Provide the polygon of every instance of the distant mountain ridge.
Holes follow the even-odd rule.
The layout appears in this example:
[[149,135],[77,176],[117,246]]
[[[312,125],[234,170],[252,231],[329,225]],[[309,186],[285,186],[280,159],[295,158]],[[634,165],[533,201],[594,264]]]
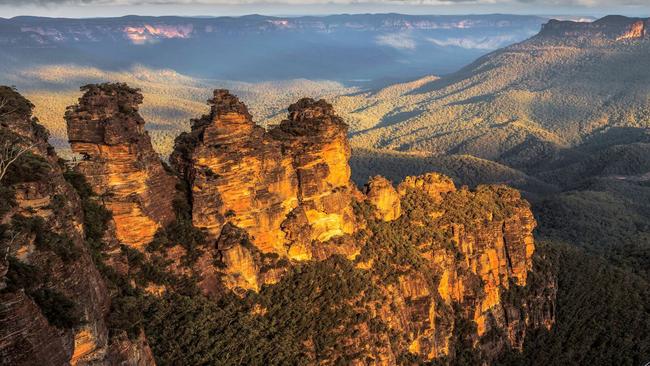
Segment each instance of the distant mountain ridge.
[[118,18],[70,19],[33,17],[0,18],[0,70],[56,64],[75,64],[113,70],[128,69],[136,65],[172,70],[192,76],[254,82],[300,78],[337,80],[371,80],[389,78],[401,80],[432,73],[439,74],[452,72],[491,50],[526,39],[538,31],[547,18],[535,16],[503,15],[460,15],[426,16],[391,14],[353,14],[345,15],[289,17],[276,17],[257,15],[212,18],[127,16]]
[[359,148],[385,148],[402,151],[423,151],[438,154],[467,154],[500,162],[519,169],[528,169],[543,161],[551,161],[558,158],[561,151],[614,128],[650,128],[650,47],[650,38],[647,33],[648,20],[622,17],[606,17],[593,23],[550,21],[539,34],[525,41],[488,54],[454,74],[440,78],[385,88],[380,91],[342,97],[337,102],[337,107],[349,116],[354,136],[351,144]]
[[648,27],[650,27],[650,18],[632,18],[621,16],[607,16],[591,23],[581,22],[550,20],[547,24],[543,25],[542,30],[537,37],[557,37],[562,39],[587,37],[594,38],[614,39],[615,40],[643,38],[649,36]]
[[216,17],[212,18],[127,16],[115,18],[75,19],[35,17],[22,16],[9,19],[0,18],[3,33],[1,38],[5,44],[11,43],[10,35],[19,36],[15,40],[29,41],[44,44],[54,44],[67,41],[88,42],[128,40],[137,43],[144,40],[151,41],[156,39],[193,38],[222,33],[231,34],[254,32],[295,31],[315,30],[321,32],[334,32],[342,30],[367,31],[395,31],[412,30],[503,28],[521,25],[536,25],[546,18],[535,16],[491,15],[443,15],[437,16],[390,14],[346,14],[342,15],[289,17],[253,15],[238,17]]

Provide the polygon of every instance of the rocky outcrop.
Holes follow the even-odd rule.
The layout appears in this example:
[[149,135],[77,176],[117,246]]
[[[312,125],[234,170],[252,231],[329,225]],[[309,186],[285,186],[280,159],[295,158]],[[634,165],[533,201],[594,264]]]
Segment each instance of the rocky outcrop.
[[405,195],[409,189],[417,189],[422,191],[432,198],[436,203],[440,203],[443,199],[443,195],[450,192],[455,192],[456,188],[451,178],[445,176],[437,173],[428,173],[421,176],[410,176],[405,178],[404,181],[399,184],[398,189],[401,196]]
[[[490,332],[505,334],[505,338],[477,343],[479,351],[488,359],[497,355],[507,346],[521,349],[527,328],[550,327],[554,320],[554,282],[550,276],[535,291],[546,295],[529,299],[525,305],[513,304],[504,294],[516,287],[528,287],[528,273],[533,267],[534,242],[532,233],[536,223],[529,206],[515,190],[499,186],[479,186],[475,192],[464,189],[457,190],[449,178],[438,174],[428,174],[420,177],[408,177],[399,186],[400,195],[407,203],[401,219],[381,228],[377,232],[405,233],[416,238],[429,231],[441,233],[416,240],[418,258],[410,262],[420,264],[399,267],[402,272],[395,284],[384,288],[393,309],[386,309],[382,317],[392,329],[407,335],[403,347],[426,360],[448,355],[454,350],[453,338],[461,318],[476,325],[476,329],[465,335],[477,342]],[[363,268],[380,270],[371,260]],[[367,201],[374,204],[370,196]]]
[[[59,159],[47,141],[48,133],[31,114],[31,103],[9,88],[1,87],[0,94],[7,102],[0,114],[0,144],[11,140],[16,146],[29,147],[29,151],[20,157],[2,181],[0,187],[3,191],[3,204],[10,203],[0,216],[0,249],[7,268],[1,280],[5,285],[0,297],[0,363],[13,365],[66,364],[103,364],[110,349],[106,319],[110,306],[110,298],[103,279],[96,267],[84,242],[83,211],[79,197],[74,189],[64,178]],[[4,196],[9,191],[11,197]]]
[[322,243],[339,236],[353,233],[355,226],[351,205],[351,190],[349,161],[350,151],[346,136],[347,127],[326,102],[304,99],[289,107],[289,118],[269,132],[254,123],[245,105],[225,90],[216,90],[210,102],[211,108],[210,114],[192,122],[192,132],[180,135],[170,161],[188,181],[191,192],[193,222],[197,227],[206,228],[213,238],[218,238],[224,225],[229,223],[246,231],[255,247],[264,253],[272,253],[298,260],[312,259],[313,255],[312,242]]
[[393,186],[391,182],[385,178],[380,176],[375,176],[366,184],[364,192],[369,202],[376,208],[377,218],[386,221],[392,221],[399,218],[401,215],[401,209],[400,196]]
[[542,30],[536,38],[540,39],[559,38],[566,40],[577,40],[589,42],[594,41],[598,42],[603,40],[610,41],[632,40],[645,38],[647,34],[646,30],[650,24],[650,19],[632,18],[621,16],[607,16],[593,22],[581,22],[550,20],[547,24],[543,25]]
[[646,23],[642,20],[638,20],[630,25],[626,31],[615,39],[618,41],[628,39],[639,39],[645,37],[646,33]]
[[[538,271],[531,282],[535,248],[532,232],[536,224],[528,204],[517,191],[503,186],[479,186],[473,191],[456,187],[450,178],[434,173],[407,178],[395,188],[385,177],[373,177],[361,193],[351,184],[346,126],[328,103],[305,98],[290,106],[288,118],[268,132],[254,123],[244,104],[225,90],[215,90],[210,113],[192,122],[192,131],[178,137],[171,161],[181,178],[170,177],[152,148],[137,109],[142,95],[124,85],[106,84],[84,87],[86,93],[66,115],[73,150],[84,157],[74,169],[88,178],[97,207],[102,199],[113,215],[103,238],[110,246],[88,243],[89,233],[84,211],[91,200],[67,183],[44,130],[30,117],[31,105],[21,98],[23,112],[0,118],[2,136],[30,146],[29,159],[0,186],[8,204],[0,205],[2,249],[9,254],[0,263],[0,356],[11,364],[91,364],[150,365],[155,362],[147,340],[157,349],[161,341],[138,326],[138,310],[155,311],[158,300],[173,312],[174,299],[212,319],[229,335],[232,326],[255,327],[259,321],[283,332],[283,342],[296,345],[311,363],[383,364],[422,363],[443,357],[452,363],[457,346],[473,348],[487,365],[507,348],[521,348],[529,328],[550,327],[554,321],[555,282],[550,274]],[[284,311],[290,305],[291,325],[261,318]],[[319,316],[331,311],[332,318],[317,324],[317,336],[301,337]],[[188,202],[171,202],[187,186]],[[283,303],[300,287],[297,305]],[[52,299],[58,301],[54,318],[50,307]],[[164,330],[173,335],[174,323]],[[211,308],[215,300],[225,307]],[[107,319],[112,319],[110,340]]]
[[229,222],[247,231],[255,244],[262,252],[285,253],[286,235],[280,227],[288,213],[298,206],[298,189],[297,180],[291,157],[282,152],[280,143],[271,138],[262,127],[255,125],[245,105],[224,90],[216,90],[210,102],[211,113],[192,122],[192,132],[183,134],[177,138],[175,150],[170,159],[173,165],[180,171],[187,181],[191,191],[192,211],[192,220],[195,226],[207,229],[213,239],[218,237],[224,225]]
[[101,84],[82,87],[84,93],[76,106],[69,107],[65,117],[72,151],[82,156],[75,169],[86,177],[94,191],[103,198],[103,202],[113,215],[117,240],[123,243],[140,250],[152,239],[158,229],[174,220],[173,203],[176,180],[166,172],[158,154],[154,151],[149,137],[144,128],[144,121],[137,111],[142,101],[142,96],[139,91],[122,84]]
[[[334,237],[353,233],[355,229],[355,221],[351,206],[353,186],[350,180],[350,168],[348,163],[351,153],[347,137],[347,126],[340,117],[335,114],[332,106],[323,100],[317,101],[305,98],[288,107],[289,117],[270,131],[274,138],[282,142],[283,148],[292,158],[298,180],[300,208],[291,214],[299,221],[303,216],[308,223],[309,239],[324,242]],[[296,255],[308,257],[308,253]]]

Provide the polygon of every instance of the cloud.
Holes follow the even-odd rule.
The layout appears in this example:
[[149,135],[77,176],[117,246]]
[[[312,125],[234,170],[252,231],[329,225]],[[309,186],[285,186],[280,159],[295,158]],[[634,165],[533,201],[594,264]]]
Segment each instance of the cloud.
[[[444,47],[453,46],[467,49],[490,50],[501,48],[516,41],[521,38],[514,35],[500,35],[498,36],[476,37],[453,38],[455,37],[441,39],[435,38],[427,38],[428,41],[436,45]],[[528,34],[528,36],[535,35],[534,34]]]
[[397,33],[393,34],[389,34],[381,35],[376,37],[375,42],[380,45],[387,46],[400,50],[414,50],[416,47],[416,42],[406,33]]

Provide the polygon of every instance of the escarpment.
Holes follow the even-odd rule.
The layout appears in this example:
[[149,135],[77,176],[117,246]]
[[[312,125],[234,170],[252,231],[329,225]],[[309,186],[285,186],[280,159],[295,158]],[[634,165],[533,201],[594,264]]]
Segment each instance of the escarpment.
[[142,101],[142,96],[139,91],[120,84],[103,84],[83,86],[84,95],[80,99],[78,104],[69,108],[65,115],[70,143],[72,151],[83,156],[74,169],[84,175],[97,194],[103,197],[103,202],[113,215],[117,240],[130,246],[140,249],[151,241],[157,230],[174,220],[174,213],[172,208],[176,179],[166,172],[158,155],[153,149],[150,139],[144,128],[144,121],[137,110]]
[[612,41],[618,42],[625,40],[640,40],[646,38],[649,34],[647,30],[650,25],[650,19],[646,18],[630,18],[622,16],[607,16],[593,22],[579,22],[550,20],[547,24],[543,25],[542,30],[536,38],[555,38],[569,40],[579,40],[587,42]]
[[[34,181],[3,180],[14,201],[2,215],[3,224],[17,215],[42,217],[56,235],[40,240],[35,229],[19,241],[2,239],[10,249],[10,260],[0,261],[1,293],[0,323],[12,325],[0,329],[0,353],[14,364],[27,364],[25,343],[34,348],[34,359],[57,363],[132,364],[182,364],[416,364],[436,360],[449,365],[459,354],[472,353],[476,364],[487,364],[508,349],[520,349],[530,329],[551,327],[554,321],[555,280],[552,273],[541,269],[532,233],[536,224],[528,204],[516,190],[502,186],[456,187],[450,178],[434,173],[408,178],[396,185],[381,176],[373,177],[361,192],[350,182],[349,149],[346,125],[327,102],[303,99],[289,107],[287,119],[268,130],[256,125],[244,104],[225,90],[215,90],[208,115],[192,121],[192,130],[178,137],[170,161],[178,177],[167,172],[152,148],[136,107],[143,100],[137,91],[120,84],[87,85],[83,98],[66,113],[73,150],[84,157],[65,173],[75,190],[67,183],[51,149],[34,150],[51,169]],[[84,322],[64,324],[47,316],[39,290],[61,292],[82,310]],[[27,265],[44,266],[42,256],[47,257],[52,278],[33,287],[26,285]],[[31,134],[44,134],[35,122],[25,118],[20,124]],[[72,261],[60,242],[66,242],[79,253]],[[13,127],[16,135],[31,137]]]
[[[109,338],[107,320],[110,310],[110,295],[104,280],[94,263],[92,251],[88,246],[88,236],[84,226],[85,221],[83,203],[74,188],[64,177],[65,167],[48,142],[48,133],[31,114],[33,105],[16,92],[8,87],[0,87],[0,97],[5,103],[0,109],[0,144],[3,148],[2,159],[13,156],[18,158],[7,169],[0,183],[0,268],[5,268],[0,273],[0,365],[61,365],[106,364],[110,354],[114,352],[114,345]],[[146,365],[147,361],[134,358],[122,358],[126,363]],[[146,352],[146,344],[136,346],[126,340],[123,345]]]

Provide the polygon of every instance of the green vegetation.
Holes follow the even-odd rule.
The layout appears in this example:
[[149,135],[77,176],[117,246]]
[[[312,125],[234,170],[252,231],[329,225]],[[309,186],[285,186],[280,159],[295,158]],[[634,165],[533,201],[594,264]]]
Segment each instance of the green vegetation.
[[[379,283],[397,282],[398,276],[412,269],[422,269],[425,263],[418,248],[419,244],[425,242],[437,242],[443,240],[445,236],[445,231],[438,232],[430,229],[431,221],[429,217],[421,211],[411,210],[409,206],[404,208],[404,214],[401,219],[391,222],[385,222],[375,218],[374,209],[369,203],[362,202],[355,204],[355,210],[358,216],[362,217],[367,223],[367,228],[357,234],[357,241],[363,245],[361,255],[357,258],[357,262],[367,262],[372,260],[373,271]],[[428,204],[435,205],[426,195],[420,195],[422,206]],[[424,221],[416,222],[410,219],[409,216],[418,217]],[[434,288],[433,278],[431,278],[431,287]],[[414,190],[413,195],[417,194]]]
[[549,197],[533,205],[539,224],[538,232],[543,237],[556,241],[567,242],[585,249],[589,253],[595,254],[607,259],[610,263],[635,273],[650,281],[650,188],[638,182],[607,179],[593,180],[581,190],[572,190],[556,196]]
[[59,328],[72,328],[81,324],[81,315],[79,314],[75,303],[59,292],[45,288],[41,288],[29,294],[39,307],[44,316],[47,318],[49,323]]
[[207,234],[193,225],[191,217],[191,209],[185,197],[188,188],[181,184],[176,187],[179,191],[178,196],[173,202],[176,217],[175,221],[170,224],[166,227],[159,230],[152,241],[148,245],[146,250],[152,253],[157,252],[164,252],[164,250],[179,244],[184,248],[186,252],[182,259],[182,263],[189,268],[194,264],[203,253],[203,249],[207,244],[206,238]]
[[2,217],[9,212],[12,208],[16,206],[15,195],[15,191],[10,187],[5,186],[0,184],[0,217]]
[[[50,171],[50,165],[44,158],[35,154],[30,151],[26,151],[18,156],[17,160],[8,166],[4,177],[1,183],[7,187],[11,186],[18,183],[34,182],[44,179]],[[5,128],[0,127],[0,147],[6,144],[19,146],[27,144],[25,139]]]
[[[368,312],[364,307],[374,299],[373,285],[365,272],[355,269],[352,264],[344,258],[334,257],[326,261],[311,263],[297,266],[276,285],[264,287],[259,294],[249,293],[242,300],[230,294],[216,302],[197,296],[191,297],[169,294],[161,300],[151,302],[145,312],[145,329],[158,363],[162,365],[186,364],[219,364],[223,365],[250,364],[278,365],[283,364],[304,364],[338,355],[354,356],[341,340],[354,336],[357,324],[369,320]],[[305,347],[306,342],[313,344],[313,348]],[[346,358],[337,361],[346,364]]]
[[38,250],[46,250],[54,252],[65,263],[73,261],[78,258],[80,252],[71,239],[65,235],[56,233],[46,227],[45,221],[40,217],[37,216],[27,217],[17,214],[13,216],[11,224],[11,230],[17,234],[29,237],[33,235],[35,245]]
[[82,316],[79,312],[76,304],[66,296],[58,291],[47,287],[48,281],[47,274],[39,268],[33,265],[28,264],[10,256],[8,260],[9,267],[6,276],[7,287],[1,292],[16,292],[22,290],[37,304],[42,313],[47,319],[50,324],[61,329],[69,329],[80,325],[82,320]]
[[400,182],[407,176],[416,176],[431,172],[438,172],[452,178],[457,185],[467,185],[472,188],[482,184],[503,184],[526,191],[542,192],[551,192],[557,190],[554,186],[523,172],[499,163],[467,155],[437,155],[425,153],[409,153],[385,150],[357,148],[353,150],[350,165],[352,169],[352,179],[359,186],[363,186],[371,176],[381,175],[396,183]]
[[505,356],[498,364],[503,365],[640,365],[647,361],[650,350],[650,302],[650,283],[645,279],[610,264],[606,261],[570,245],[554,242],[538,244],[539,250],[552,261],[558,275],[557,310],[556,325],[549,331],[541,330],[527,334],[523,353],[513,352]]

